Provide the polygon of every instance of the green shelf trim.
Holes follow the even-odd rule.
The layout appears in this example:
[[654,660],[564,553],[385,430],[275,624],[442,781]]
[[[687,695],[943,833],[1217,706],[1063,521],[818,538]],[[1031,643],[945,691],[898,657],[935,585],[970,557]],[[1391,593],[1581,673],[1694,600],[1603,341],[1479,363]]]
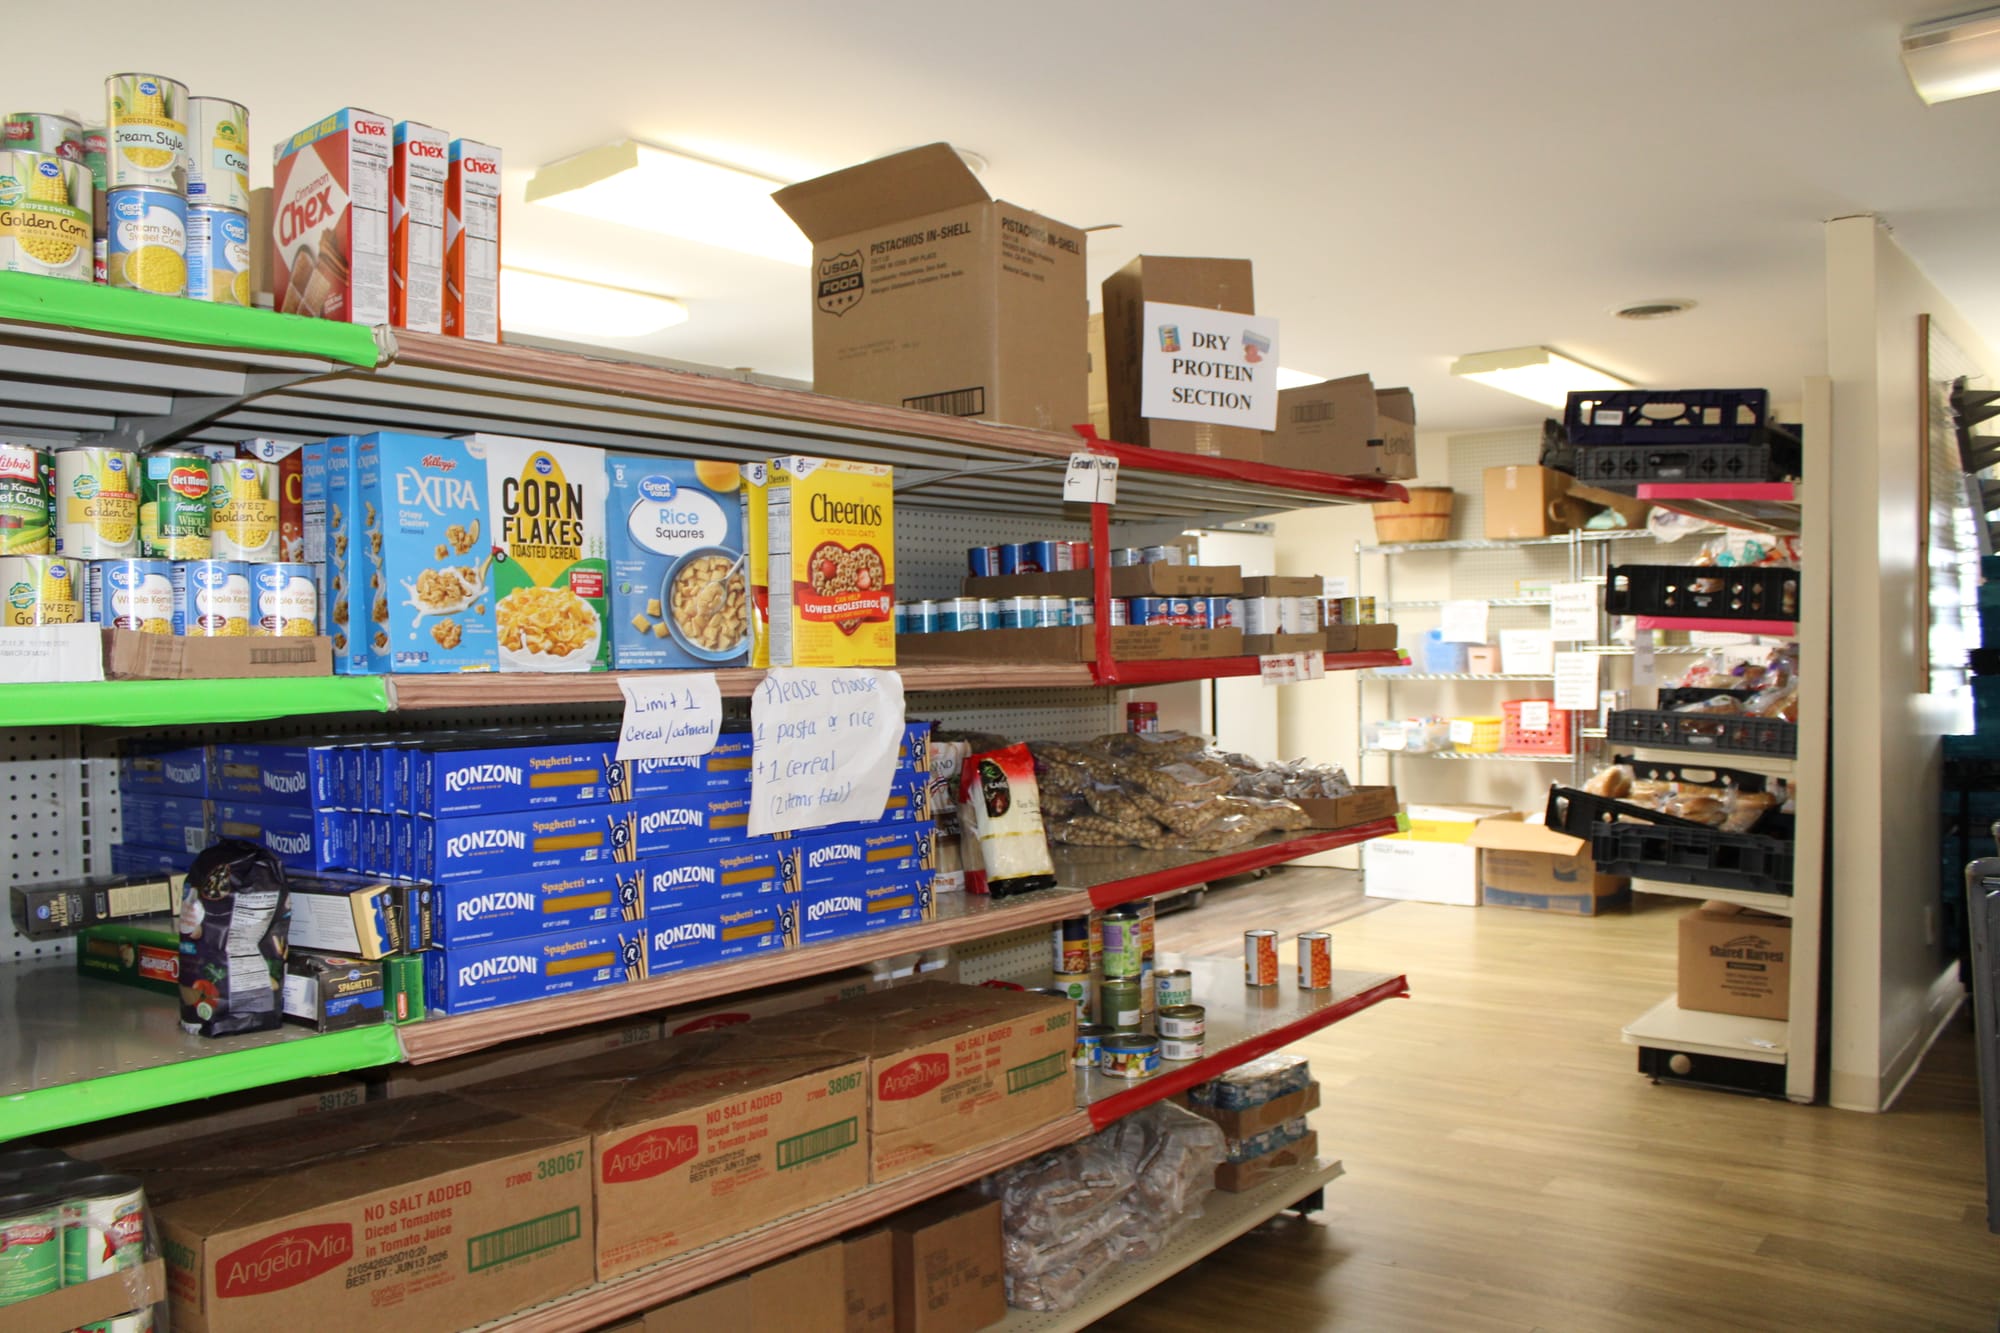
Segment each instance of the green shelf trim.
[[304,356],[373,369],[381,360],[372,327],[119,289],[32,274],[0,273],[0,320],[12,320],[202,346]]
[[0,1137],[11,1139],[275,1084],[399,1062],[400,1050],[394,1028],[384,1024],[342,1032],[302,1037],[141,1070],[0,1096]]
[[144,727],[266,720],[311,714],[389,712],[389,701],[382,677],[275,677],[267,678],[0,684],[0,727],[79,725]]
[[1410,820],[1407,811],[1399,811],[1396,816],[1397,832],[1405,834],[1410,832]]

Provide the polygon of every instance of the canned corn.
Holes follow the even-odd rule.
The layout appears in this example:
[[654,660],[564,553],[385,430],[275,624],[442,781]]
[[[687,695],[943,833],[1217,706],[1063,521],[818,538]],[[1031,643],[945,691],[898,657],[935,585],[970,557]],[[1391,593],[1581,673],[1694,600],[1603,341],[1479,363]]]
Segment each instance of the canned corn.
[[174,635],[175,588],[172,562],[157,559],[91,561],[86,569],[84,601],[87,621],[102,626],[163,635]]
[[248,112],[243,106],[218,97],[200,96],[189,98],[188,153],[186,196],[191,205],[245,212],[249,209],[249,141]]
[[211,557],[211,481],[208,458],[179,449],[160,449],[140,457],[139,537],[142,554],[169,560],[205,559]]
[[0,151],[0,271],[22,272],[86,282],[91,278],[92,196],[88,174],[82,163],[55,155],[22,151]]
[[0,443],[0,554],[54,554],[54,538],[52,525],[51,464],[46,452],[26,444]]
[[63,1186],[62,1221],[63,1286],[68,1287],[138,1268],[144,1261],[145,1197],[139,1180],[129,1176],[101,1174]]
[[104,559],[129,557],[138,555],[139,480],[136,455],[126,450],[74,444],[57,450],[54,457],[54,521],[56,553],[76,559]]
[[106,130],[100,125],[83,129],[83,161],[92,182],[93,281],[99,285],[108,284],[108,142]]
[[314,566],[303,563],[272,563],[252,566],[250,571],[254,606],[250,632],[252,636],[307,637],[317,633],[317,589]]
[[212,553],[216,559],[266,563],[278,559],[280,466],[257,459],[230,458],[210,460],[209,471],[211,483],[210,501],[213,508],[211,526]]
[[187,211],[186,228],[187,296],[194,300],[247,307],[252,304],[248,215],[240,211],[191,205]]
[[67,557],[44,555],[0,555],[0,594],[4,594],[4,604],[0,604],[0,623],[10,628],[83,623],[80,562]]
[[189,637],[241,637],[250,634],[251,596],[247,564],[231,560],[180,561],[174,565],[174,633]]
[[83,133],[81,125],[75,119],[51,113],[39,112],[16,112],[8,114],[0,131],[0,149],[53,155],[75,162],[83,162]]
[[187,209],[181,195],[160,189],[116,188],[109,194],[106,258],[110,286],[179,297],[187,293]]
[[60,1202],[41,1191],[30,1190],[0,1196],[0,1309],[58,1290],[62,1284]]
[[185,196],[188,175],[187,90],[184,84],[152,74],[126,73],[107,78],[107,131],[109,139],[108,183],[110,188],[141,187]]

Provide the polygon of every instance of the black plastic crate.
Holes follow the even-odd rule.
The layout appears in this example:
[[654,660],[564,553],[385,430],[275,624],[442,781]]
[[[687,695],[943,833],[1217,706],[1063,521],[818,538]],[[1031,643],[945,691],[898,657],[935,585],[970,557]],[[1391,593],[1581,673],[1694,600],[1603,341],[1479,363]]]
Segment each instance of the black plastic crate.
[[1629,489],[1646,482],[1697,483],[1749,483],[1781,481],[1798,476],[1802,469],[1802,450],[1796,442],[1775,437],[1757,443],[1708,445],[1649,444],[1585,445],[1574,449],[1574,474],[1580,482],[1605,489]]
[[1619,710],[1608,714],[1607,737],[1612,743],[1711,750],[1716,752],[1795,757],[1797,750],[1797,724],[1778,719],[1674,712],[1668,709],[1649,710]]
[[1661,687],[1657,691],[1657,707],[1665,709],[1684,704],[1704,702],[1718,696],[1726,696],[1746,701],[1761,691],[1757,689],[1740,688]]
[[1791,816],[1767,812],[1754,834],[1730,833],[1619,801],[1560,786],[1551,789],[1546,815],[1548,827],[1589,841],[1593,859],[1603,873],[1699,886],[1788,895],[1792,893],[1795,824]]
[[1796,620],[1799,616],[1801,571],[1795,568],[1763,566],[1737,567],[1693,567],[1646,565],[1616,565],[1608,569],[1603,607],[1609,614],[1752,620]]
[[[1636,779],[1666,782],[1681,782],[1712,786],[1732,787],[1742,792],[1761,793],[1767,790],[1768,777],[1761,773],[1718,766],[1698,761],[1640,761],[1629,755],[1615,755],[1612,762],[1632,768]],[[1640,807],[1630,807],[1631,811],[1654,818],[1666,818]],[[1592,797],[1592,801],[1609,799]],[[1777,816],[1766,815],[1767,821]]]
[[1629,389],[1606,391],[1573,391],[1568,394],[1563,423],[1571,444],[1579,446],[1632,444],[1677,447],[1684,445],[1741,444],[1760,442],[1767,426],[1768,392],[1763,389],[1651,390]]

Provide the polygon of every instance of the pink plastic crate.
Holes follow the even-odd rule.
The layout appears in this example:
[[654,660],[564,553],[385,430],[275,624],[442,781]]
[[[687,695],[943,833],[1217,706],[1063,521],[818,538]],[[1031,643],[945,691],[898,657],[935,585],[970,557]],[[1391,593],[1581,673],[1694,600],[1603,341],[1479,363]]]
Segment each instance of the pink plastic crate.
[[[1569,754],[1573,747],[1573,715],[1570,711],[1555,709],[1552,700],[1512,700],[1503,702],[1503,724],[1501,748],[1503,752],[1542,754]],[[1535,703],[1549,705],[1548,726],[1540,729],[1528,729],[1521,724],[1523,706]]]

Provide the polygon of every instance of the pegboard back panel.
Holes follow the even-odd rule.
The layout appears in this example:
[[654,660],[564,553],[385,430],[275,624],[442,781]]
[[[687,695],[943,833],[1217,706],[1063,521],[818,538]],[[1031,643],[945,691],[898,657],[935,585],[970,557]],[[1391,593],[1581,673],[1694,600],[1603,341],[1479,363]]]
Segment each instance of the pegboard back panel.
[[[1021,981],[1052,974],[1052,929],[1044,925],[955,946],[953,953],[958,964],[960,983],[976,985],[989,981]],[[1080,896],[1080,914],[1087,914],[1089,908]]]
[[[80,759],[75,728],[9,729],[0,735],[0,822],[5,824],[4,866],[7,883],[35,883],[75,878],[88,874],[93,811],[85,800],[84,765]],[[0,916],[0,958],[19,960],[67,953],[69,944],[61,940],[35,944],[17,936],[10,915]]]
[[913,696],[906,702],[907,715],[913,719],[932,718],[953,729],[988,732],[1016,741],[1046,741],[1079,743],[1123,726],[1123,718],[1108,690],[1087,687],[1014,692],[1004,691],[961,691]]

